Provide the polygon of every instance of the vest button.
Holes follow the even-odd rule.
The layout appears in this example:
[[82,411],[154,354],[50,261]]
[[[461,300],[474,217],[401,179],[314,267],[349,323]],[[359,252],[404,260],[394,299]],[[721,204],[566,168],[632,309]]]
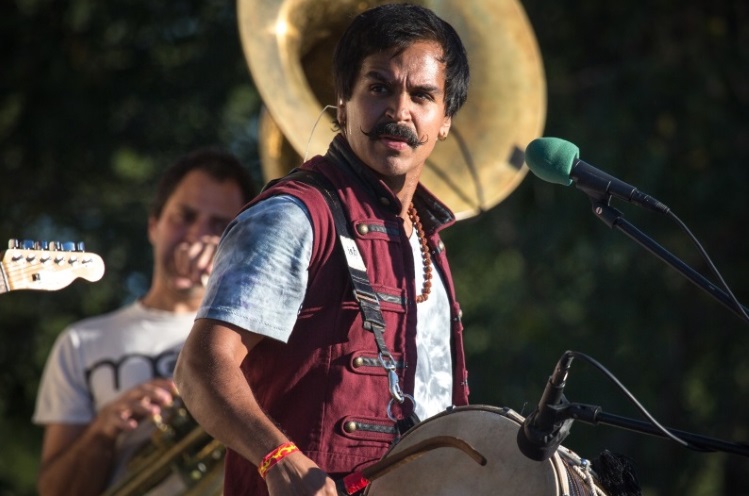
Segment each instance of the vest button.
[[353,362],[353,366],[356,368],[358,368],[364,365],[364,361],[363,357],[356,357]]
[[385,206],[390,206],[390,199],[387,199],[389,198],[383,196],[379,198],[380,203]]
[[356,431],[357,429],[357,423],[353,421],[350,421],[345,423],[344,427],[344,431],[348,433],[352,433]]
[[359,234],[364,235],[368,234],[369,230],[369,228],[367,224],[363,223],[358,223],[360,224],[357,224],[356,228],[359,233]]
[[445,246],[442,240],[440,240],[438,244],[438,247],[440,251],[444,251],[445,247]]

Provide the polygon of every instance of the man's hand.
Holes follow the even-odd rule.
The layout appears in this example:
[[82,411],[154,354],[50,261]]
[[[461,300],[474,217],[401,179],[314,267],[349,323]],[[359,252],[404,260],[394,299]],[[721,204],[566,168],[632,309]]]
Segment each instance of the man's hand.
[[265,481],[271,496],[338,496],[337,490],[334,481],[310,459],[300,452],[296,452],[281,460],[267,472]]
[[177,392],[176,388],[172,380],[160,378],[144,383],[125,392],[116,399],[103,407],[90,427],[113,439],[117,437],[120,433],[134,430],[141,422],[152,419],[157,415],[160,415],[163,408],[171,405]]
[[208,278],[213,268],[213,258],[216,252],[217,246],[220,238],[217,236],[203,236],[199,241],[192,243],[184,242],[178,245],[174,255],[175,259],[175,267],[177,274],[187,279],[194,285],[198,285],[205,286]]

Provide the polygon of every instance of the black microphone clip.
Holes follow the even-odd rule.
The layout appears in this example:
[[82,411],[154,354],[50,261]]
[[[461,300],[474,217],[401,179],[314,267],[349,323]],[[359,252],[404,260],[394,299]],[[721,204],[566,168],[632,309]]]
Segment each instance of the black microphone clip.
[[551,457],[565,438],[569,434],[573,420],[568,413],[570,404],[563,393],[566,383],[568,372],[574,357],[574,352],[567,351],[560,359],[548,381],[537,408],[525,419],[518,432],[517,443],[520,450],[527,457],[537,461],[543,461]]
[[[570,404],[563,394],[560,401],[557,405],[546,405],[544,411],[534,410],[524,421],[518,432],[517,441],[520,451],[529,458],[536,461],[544,461],[550,458],[569,434],[574,420],[567,413]],[[553,428],[539,427],[537,419],[541,414],[552,422]]]

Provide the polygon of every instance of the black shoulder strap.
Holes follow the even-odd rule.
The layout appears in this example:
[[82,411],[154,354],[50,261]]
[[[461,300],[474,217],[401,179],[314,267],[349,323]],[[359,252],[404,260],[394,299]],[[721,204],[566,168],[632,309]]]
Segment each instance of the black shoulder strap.
[[353,294],[359,304],[364,320],[364,328],[374,332],[377,337],[376,329],[384,331],[385,323],[381,311],[378,298],[369,281],[364,262],[353,238],[350,227],[336,191],[328,179],[321,174],[305,169],[296,169],[286,176],[291,180],[299,181],[314,186],[321,192],[327,203],[334,219],[337,234],[346,259],[353,287]]
[[[401,390],[396,372],[396,363],[384,340],[385,324],[377,295],[372,287],[367,274],[365,265],[352,234],[350,226],[335,188],[326,177],[319,173],[306,169],[296,169],[290,172],[284,179],[299,181],[314,186],[321,192],[327,203],[334,219],[336,230],[347,264],[352,284],[354,297],[358,303],[363,317],[363,327],[367,330],[373,332],[380,356],[381,365],[387,372],[391,397],[400,403],[405,401],[406,396],[413,402],[415,411],[415,401],[410,395],[404,395]],[[398,420],[393,418],[400,434],[404,433],[419,421],[414,410],[411,416]],[[388,406],[388,414],[390,417],[390,406]]]

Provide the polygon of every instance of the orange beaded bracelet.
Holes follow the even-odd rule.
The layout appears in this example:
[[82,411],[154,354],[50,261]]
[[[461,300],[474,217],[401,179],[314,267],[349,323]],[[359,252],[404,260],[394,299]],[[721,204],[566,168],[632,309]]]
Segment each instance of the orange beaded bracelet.
[[263,458],[258,468],[258,472],[264,480],[268,470],[285,457],[300,450],[293,442],[286,442],[274,449]]

